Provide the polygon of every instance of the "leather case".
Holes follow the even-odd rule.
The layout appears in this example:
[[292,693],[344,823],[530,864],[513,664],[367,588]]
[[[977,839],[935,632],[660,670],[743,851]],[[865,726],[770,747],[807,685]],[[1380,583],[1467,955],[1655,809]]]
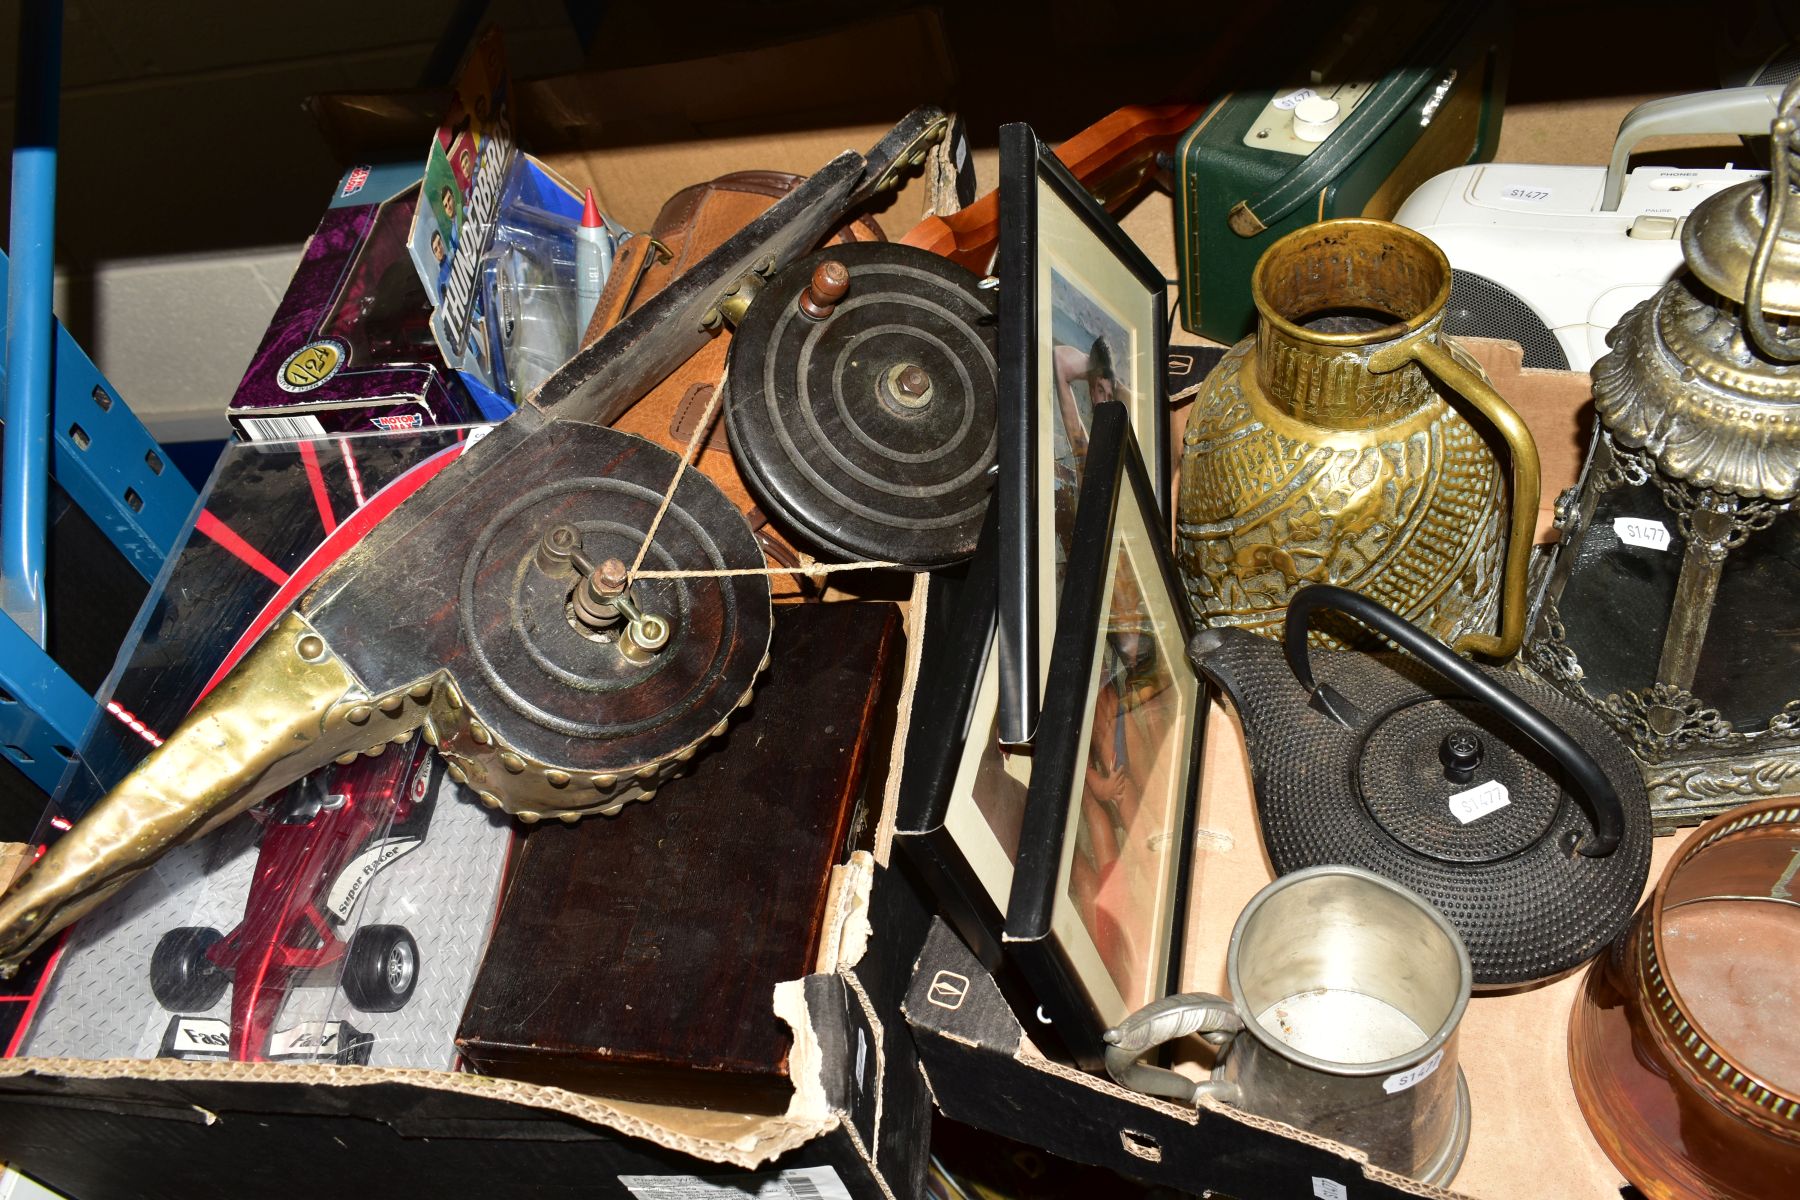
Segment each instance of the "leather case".
[[1176,238],[1184,329],[1229,346],[1251,331],[1256,316],[1250,294],[1250,274],[1264,251],[1278,238],[1307,224],[1345,215],[1389,219],[1415,187],[1444,170],[1492,158],[1498,139],[1506,78],[1508,30],[1499,5],[1395,5],[1392,13],[1368,3],[1347,10],[1346,22],[1308,54],[1307,66],[1334,55],[1333,82],[1314,84],[1321,96],[1355,102],[1326,136],[1302,154],[1303,142],[1286,137],[1297,93],[1290,88],[1240,91],[1218,99],[1176,145]]
[[[584,339],[584,348],[801,182],[803,177],[774,171],[739,171],[684,189],[666,202],[649,234],[625,241]],[[722,376],[732,333],[727,325],[707,345],[615,422],[615,428],[641,436],[679,454],[684,451]],[[732,459],[721,414],[717,417],[694,463],[746,514],[772,566],[795,567],[803,560],[786,538],[755,505]],[[881,228],[871,217],[857,217],[838,227],[825,244],[887,240]],[[811,587],[799,576],[777,576],[772,580],[775,597],[803,594]]]

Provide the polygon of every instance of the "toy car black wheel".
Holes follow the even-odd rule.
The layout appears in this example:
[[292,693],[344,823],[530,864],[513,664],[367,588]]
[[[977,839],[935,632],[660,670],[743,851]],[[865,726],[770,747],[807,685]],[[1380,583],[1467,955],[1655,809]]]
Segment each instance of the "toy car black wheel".
[[419,953],[415,940],[402,926],[374,925],[358,930],[353,936],[347,952],[341,982],[344,995],[357,1009],[367,1012],[394,1012],[405,1005],[417,984],[419,971]]
[[168,1010],[180,1013],[194,1013],[208,1011],[220,1000],[229,982],[229,976],[207,957],[207,952],[224,938],[218,929],[203,927],[184,927],[171,930],[162,936],[152,954],[150,970],[152,992],[159,1004]]

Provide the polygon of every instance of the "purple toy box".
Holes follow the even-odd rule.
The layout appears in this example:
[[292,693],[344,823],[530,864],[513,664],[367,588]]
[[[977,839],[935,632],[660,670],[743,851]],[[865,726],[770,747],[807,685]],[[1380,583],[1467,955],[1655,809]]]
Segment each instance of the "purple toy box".
[[354,167],[342,179],[227,410],[233,425],[243,438],[256,441],[462,424],[485,417],[439,352],[430,327],[431,306],[409,257],[407,241],[418,199],[422,163]]

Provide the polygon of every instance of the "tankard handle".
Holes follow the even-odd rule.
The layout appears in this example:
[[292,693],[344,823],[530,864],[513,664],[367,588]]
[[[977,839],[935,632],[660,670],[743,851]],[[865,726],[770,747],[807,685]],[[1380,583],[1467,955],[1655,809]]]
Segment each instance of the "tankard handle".
[[1369,369],[1382,373],[1396,369],[1409,360],[1417,363],[1470,403],[1492,423],[1510,450],[1512,483],[1511,514],[1502,584],[1500,632],[1498,636],[1482,633],[1467,633],[1454,644],[1458,653],[1477,653],[1500,660],[1512,656],[1521,646],[1525,630],[1529,556],[1535,537],[1537,511],[1541,492],[1540,463],[1535,441],[1522,418],[1479,372],[1467,368],[1434,334],[1411,338],[1370,355]]
[[1610,779],[1586,749],[1528,702],[1458,656],[1438,640],[1379,603],[1359,593],[1334,585],[1310,585],[1296,592],[1287,606],[1283,640],[1286,661],[1299,683],[1333,717],[1342,721],[1345,715],[1332,710],[1346,702],[1328,687],[1314,683],[1307,633],[1310,615],[1321,608],[1349,615],[1424,662],[1464,694],[1492,710],[1547,752],[1570,777],[1593,831],[1574,848],[1585,857],[1605,857],[1618,849],[1624,829],[1623,809]]
[[1238,1089],[1234,1083],[1218,1079],[1196,1081],[1169,1070],[1148,1066],[1139,1061],[1144,1054],[1176,1038],[1199,1034],[1216,1047],[1227,1047],[1244,1028],[1232,1002],[1211,993],[1186,993],[1165,997],[1142,1007],[1105,1032],[1105,1064],[1111,1077],[1123,1086],[1145,1094],[1166,1097],[1193,1104],[1206,1095],[1224,1103],[1237,1103]]

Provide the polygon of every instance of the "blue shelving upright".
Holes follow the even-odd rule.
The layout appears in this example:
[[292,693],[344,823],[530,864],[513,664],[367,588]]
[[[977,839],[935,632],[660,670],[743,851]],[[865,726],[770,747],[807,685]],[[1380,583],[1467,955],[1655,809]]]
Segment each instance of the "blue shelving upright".
[[62,16],[60,0],[25,0],[21,6],[16,137],[13,154],[10,258],[0,257],[6,303],[5,357],[0,366],[4,395],[4,450],[0,462],[0,754],[40,787],[50,792],[79,750],[98,704],[48,652],[50,607],[47,601],[48,515],[51,479],[80,508],[146,582],[155,579],[191,521],[196,492],[52,313],[55,188]]

